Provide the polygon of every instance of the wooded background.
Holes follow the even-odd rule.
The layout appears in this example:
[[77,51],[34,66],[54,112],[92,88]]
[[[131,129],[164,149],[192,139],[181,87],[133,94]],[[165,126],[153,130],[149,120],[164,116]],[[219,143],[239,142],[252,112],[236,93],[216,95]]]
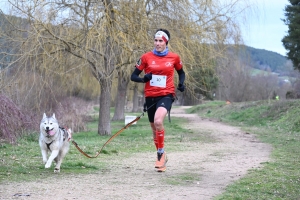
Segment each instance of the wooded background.
[[[185,105],[194,105],[199,103],[203,100],[213,100],[248,101],[266,99],[270,99],[277,95],[284,99],[288,90],[292,92],[297,84],[298,73],[292,73],[293,65],[284,58],[281,65],[274,69],[264,63],[253,63],[248,47],[243,46],[243,40],[240,33],[240,27],[247,23],[247,18],[255,15],[255,6],[243,0],[218,1],[214,0],[121,0],[117,1],[105,0],[100,1],[88,0],[45,0],[41,1],[31,0],[24,1],[16,0],[8,0],[5,11],[0,13],[0,91],[3,96],[0,101],[12,102],[24,112],[28,113],[37,124],[36,118],[40,119],[44,112],[51,114],[55,112],[66,123],[71,124],[75,131],[83,130],[85,120],[80,116],[89,111],[86,102],[97,103],[100,108],[99,112],[98,135],[111,135],[110,120],[124,120],[124,112],[140,112],[143,100],[143,84],[131,82],[130,77],[136,62],[142,54],[153,49],[153,39],[155,31],[159,28],[164,28],[170,30],[171,38],[168,46],[170,50],[180,55],[186,74],[186,92],[177,94],[178,100],[174,104]],[[291,79],[287,73],[281,81],[282,72],[294,74]],[[264,72],[255,75],[254,67]],[[114,116],[110,116],[110,107],[114,107]],[[179,80],[175,72],[175,81]],[[2,115],[9,111],[2,110]],[[63,116],[67,113],[69,117]]]

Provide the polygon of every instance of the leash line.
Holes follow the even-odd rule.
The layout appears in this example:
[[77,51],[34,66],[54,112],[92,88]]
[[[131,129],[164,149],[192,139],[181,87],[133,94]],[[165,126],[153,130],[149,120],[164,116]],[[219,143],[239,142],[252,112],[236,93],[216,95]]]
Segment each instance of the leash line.
[[98,152],[95,156],[91,156],[84,152],[73,139],[72,142],[74,145],[79,151],[80,152],[85,156],[89,158],[94,158],[98,157],[98,156],[102,151],[104,147],[108,144],[116,137],[122,132],[134,123],[138,121],[143,115],[144,117],[144,111],[140,116],[136,117],[137,118],[127,124],[121,129],[113,135],[106,141]]
[[[94,158],[98,157],[98,156],[102,151],[104,147],[108,144],[116,137],[122,132],[134,123],[138,121],[143,115],[144,117],[144,113],[148,111],[152,106],[156,105],[157,101],[147,108],[144,103],[144,108],[142,114],[132,121],[127,124],[121,129],[113,135],[105,142],[101,148],[94,157],[89,155],[80,148],[76,142],[72,139],[72,142],[75,147],[85,156],[89,158]],[[169,96],[168,98],[170,98]],[[170,116],[169,117],[170,119]]]

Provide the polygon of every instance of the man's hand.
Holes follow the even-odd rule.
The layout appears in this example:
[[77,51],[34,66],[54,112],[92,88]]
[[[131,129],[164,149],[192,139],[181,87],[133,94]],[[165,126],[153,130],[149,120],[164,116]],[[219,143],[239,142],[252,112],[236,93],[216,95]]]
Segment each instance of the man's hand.
[[148,73],[150,74],[145,74],[143,80],[144,84],[145,83],[151,80],[152,78],[152,73]]
[[177,89],[182,92],[186,89],[185,88],[184,84],[180,83],[179,82]]

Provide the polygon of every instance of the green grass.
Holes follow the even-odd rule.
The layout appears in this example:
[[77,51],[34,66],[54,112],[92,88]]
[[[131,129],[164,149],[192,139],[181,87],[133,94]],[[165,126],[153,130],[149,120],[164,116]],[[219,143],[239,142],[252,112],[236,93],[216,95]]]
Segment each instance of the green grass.
[[[202,104],[191,108],[188,112],[197,113],[204,117],[217,119],[229,124],[241,127],[245,131],[256,135],[263,142],[272,145],[271,161],[263,163],[263,168],[250,170],[248,174],[234,183],[228,186],[223,194],[216,197],[217,200],[233,200],[280,199],[293,200],[300,199],[300,114],[300,101],[295,100],[291,101],[262,101],[226,104],[225,102],[215,101]],[[154,150],[152,135],[146,115],[134,125],[125,130],[109,144],[105,147],[103,152],[95,159],[89,159],[84,156],[72,145],[69,152],[64,160],[61,170],[64,172],[59,174],[56,177],[63,178],[65,174],[75,174],[96,173],[109,169],[109,163],[106,162],[112,157],[120,159],[126,159],[133,152],[149,152]],[[53,176],[53,166],[49,169],[44,168],[38,143],[38,133],[33,133],[25,137],[20,138],[17,145],[13,145],[2,143],[0,145],[0,183],[39,180],[46,178],[50,175]],[[184,118],[176,118],[171,115],[172,122],[165,121],[165,127],[168,132],[166,138],[166,142],[170,151],[181,151],[191,147],[187,147],[187,145],[178,145],[184,142],[215,142],[208,132],[194,133],[178,125],[186,122]],[[97,117],[88,126],[91,131],[78,133],[73,134],[74,139],[83,150],[93,156],[109,138],[111,136],[99,136],[97,133]],[[201,180],[202,178],[191,173],[167,177],[164,182],[173,185],[184,184],[188,185]],[[112,133],[116,132],[120,129],[124,127],[124,121],[112,122]],[[215,155],[222,157],[222,152]],[[136,117],[140,114],[136,112]]]
[[[78,151],[72,143],[69,151],[62,164],[61,169],[62,173],[57,176],[63,178],[63,174],[79,174],[96,173],[107,170],[110,167],[108,161],[110,157],[117,157],[117,159],[125,159],[130,156],[132,152],[153,152],[155,148],[153,143],[151,131],[147,116],[143,116],[136,124],[131,126],[126,129],[117,137],[108,144],[97,158],[91,159],[87,158]],[[0,143],[0,183],[15,181],[31,181],[46,178],[49,174],[53,175],[54,165],[49,169],[45,169],[42,162],[42,158],[38,141],[39,133],[33,133],[18,139],[17,145],[12,145],[5,143]],[[90,156],[95,156],[102,146],[111,136],[98,136],[97,131],[98,118],[94,117],[92,122],[88,124],[89,131],[86,132],[74,133],[73,138],[78,144],[80,148]],[[166,142],[170,151],[179,151],[178,144],[181,142],[183,134],[187,140],[193,140],[197,137],[191,131],[181,128],[178,124],[187,122],[183,119],[177,118],[171,116],[171,123],[166,119],[164,123],[165,127],[168,132],[166,138]],[[113,134],[125,126],[124,119],[120,121],[115,121],[111,123]],[[129,114],[139,116],[141,113],[131,113]]]
[[211,102],[190,108],[189,112],[196,113],[204,117],[214,118],[230,124],[242,127],[245,131],[256,134],[261,141],[272,145],[271,161],[263,164],[264,168],[252,170],[243,178],[226,188],[226,192],[214,199],[221,200],[234,200],[280,199],[293,200],[300,199],[300,135],[300,100],[292,100],[290,101],[263,101],[239,103],[234,103],[226,106],[225,102]]

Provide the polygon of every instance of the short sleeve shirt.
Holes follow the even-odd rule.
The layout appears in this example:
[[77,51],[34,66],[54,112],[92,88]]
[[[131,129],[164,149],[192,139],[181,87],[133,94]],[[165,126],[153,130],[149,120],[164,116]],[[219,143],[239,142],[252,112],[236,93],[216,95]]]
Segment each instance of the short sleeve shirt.
[[142,56],[137,63],[136,66],[140,71],[144,70],[145,74],[152,73],[152,80],[151,80],[145,84],[145,97],[153,97],[164,96],[170,94],[175,94],[174,77],[174,69],[178,70],[182,69],[182,63],[179,56],[172,52],[168,52],[167,56],[156,56],[153,52],[149,52],[142,55]]

